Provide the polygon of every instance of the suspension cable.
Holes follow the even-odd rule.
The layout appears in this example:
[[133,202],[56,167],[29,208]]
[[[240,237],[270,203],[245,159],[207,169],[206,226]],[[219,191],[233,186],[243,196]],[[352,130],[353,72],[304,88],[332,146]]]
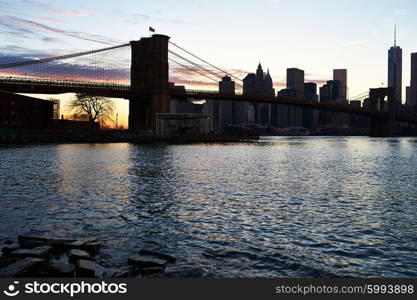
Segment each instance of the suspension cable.
[[81,56],[92,54],[94,54],[102,52],[119,48],[125,47],[131,45],[128,43],[126,44],[125,44],[94,50],[77,53],[59,56],[51,57],[40,59],[27,61],[11,63],[4,64],[0,64],[0,69],[4,69],[22,66],[37,64],[53,61],[66,59]]
[[170,41],[169,43],[180,49],[186,53],[203,62],[229,76],[237,80],[241,81],[243,80],[218,67],[212,64],[197,56],[176,44]]

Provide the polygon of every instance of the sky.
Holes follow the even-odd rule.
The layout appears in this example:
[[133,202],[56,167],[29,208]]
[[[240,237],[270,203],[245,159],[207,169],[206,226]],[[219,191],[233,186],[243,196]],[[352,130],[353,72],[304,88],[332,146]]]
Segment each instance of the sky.
[[[0,63],[19,57],[28,59],[66,54],[117,45],[149,35],[148,27],[152,26],[158,33],[170,36],[171,40],[216,65],[228,70],[242,70],[254,72],[259,62],[271,72],[277,91],[285,86],[286,68],[296,67],[306,71],[306,81],[315,81],[320,85],[332,78],[332,70],[338,68],[348,68],[349,95],[353,97],[371,88],[387,85],[387,51],[394,42],[394,24],[398,29],[397,44],[403,48],[403,89],[410,82],[410,54],[417,51],[417,1],[413,0],[337,0],[259,0],[255,1],[241,0],[171,0],[135,1],[79,0],[66,1],[28,0],[0,0]],[[121,124],[127,123],[127,100],[117,100]],[[74,95],[62,95],[63,105]]]

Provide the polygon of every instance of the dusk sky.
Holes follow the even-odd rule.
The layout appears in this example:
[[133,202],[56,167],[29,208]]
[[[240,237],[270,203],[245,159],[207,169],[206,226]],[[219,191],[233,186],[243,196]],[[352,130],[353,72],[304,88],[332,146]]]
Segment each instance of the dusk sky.
[[[349,1],[311,0],[210,1],[190,0],[116,1],[91,0],[74,1],[0,0],[0,58],[12,55],[32,58],[65,54],[120,44],[148,35],[148,26],[154,27],[158,33],[169,35],[172,41],[192,51],[210,62],[225,69],[238,69],[254,72],[260,60],[265,69],[269,67],[277,90],[282,89],[285,82],[286,67],[297,67],[306,71],[306,81],[315,81],[321,85],[323,81],[331,79],[333,68],[348,68],[349,96],[355,96],[373,87],[379,87],[387,82],[387,51],[393,43],[394,24],[398,25],[398,45],[403,48],[403,86],[408,85],[410,78],[410,54],[417,51],[417,36],[414,31],[417,26],[417,2],[413,0],[384,1],[378,0],[353,0]],[[122,123],[127,121],[127,101],[118,101]]]

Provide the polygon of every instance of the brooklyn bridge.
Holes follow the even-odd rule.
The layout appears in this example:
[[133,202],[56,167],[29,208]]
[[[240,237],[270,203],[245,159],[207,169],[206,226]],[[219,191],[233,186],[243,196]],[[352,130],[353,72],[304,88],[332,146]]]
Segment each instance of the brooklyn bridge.
[[[147,37],[125,44],[89,51],[60,56],[6,63],[0,64],[0,90],[16,93],[45,94],[78,93],[124,99],[129,100],[129,129],[138,132],[154,130],[158,113],[170,113],[170,99],[177,99],[186,101],[199,100],[215,100],[260,103],[272,103],[366,116],[371,118],[369,136],[395,136],[396,122],[417,124],[417,116],[396,111],[393,94],[393,88],[382,88],[370,89],[366,96],[369,100],[369,106],[364,108],[343,104],[316,102],[279,96],[266,96],[243,94],[242,80],[235,73],[219,68],[171,41],[168,36],[155,34],[151,37]],[[191,76],[197,76],[204,79],[207,87],[221,81],[222,76],[228,76],[236,82],[237,91],[233,93],[224,93],[211,89],[187,89],[182,85]],[[130,75],[130,84],[121,81],[121,66],[125,66],[125,73]],[[111,55],[123,52],[129,52],[129,57],[120,62]],[[77,75],[71,75],[70,66],[75,60],[79,67]]]

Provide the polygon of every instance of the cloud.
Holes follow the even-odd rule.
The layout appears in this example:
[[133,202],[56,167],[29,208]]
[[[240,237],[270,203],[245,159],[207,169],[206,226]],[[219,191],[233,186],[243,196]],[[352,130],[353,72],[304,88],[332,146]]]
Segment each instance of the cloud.
[[[25,48],[18,46],[12,45],[14,46],[10,45],[9,46],[5,46],[0,48],[0,63],[7,63],[19,61],[30,60],[38,58],[42,58],[47,57],[59,55],[60,54],[55,54],[55,55],[49,52],[36,50],[32,50],[32,48],[28,53],[29,50]],[[13,55],[8,54],[13,52]]]
[[347,42],[341,45],[345,47],[348,46],[360,45],[369,43],[369,40],[355,40],[357,41],[353,41]]
[[64,24],[70,24],[72,23],[63,20],[57,19],[46,17],[37,17],[33,19],[35,19],[35,20],[43,22],[55,23]]
[[5,27],[7,31],[3,31],[3,33],[8,33],[12,36],[16,36],[20,37],[21,36],[25,37],[26,36],[30,36],[34,35],[34,32],[31,30],[21,26],[14,26],[8,22],[7,21],[8,16],[5,16],[0,19],[0,27]]
[[42,41],[47,42],[51,42],[53,43],[58,42],[61,40],[57,38],[48,37],[44,37],[43,39],[42,37]]
[[53,3],[50,3],[42,1],[34,0],[24,0],[23,2],[22,0],[24,7],[29,7],[34,10],[46,12],[49,14],[68,17],[83,17],[89,15],[92,11],[92,9],[84,7],[80,7],[79,9],[72,10],[64,8]]
[[[9,16],[3,16],[1,20],[0,19],[0,24],[9,29],[16,32],[20,32],[24,34],[33,34],[33,31],[40,32],[39,31],[61,35],[64,35],[69,37],[87,41],[92,42],[108,45],[113,45],[121,42],[121,41],[103,36],[74,31],[69,31],[60,29],[27,19],[17,17]],[[31,29],[34,31],[29,30]]]

